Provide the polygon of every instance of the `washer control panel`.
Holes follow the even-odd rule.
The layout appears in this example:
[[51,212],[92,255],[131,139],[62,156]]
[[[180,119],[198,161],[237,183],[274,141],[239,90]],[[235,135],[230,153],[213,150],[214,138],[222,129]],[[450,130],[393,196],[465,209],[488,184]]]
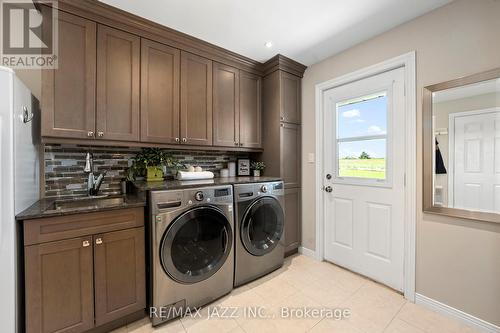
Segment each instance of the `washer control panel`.
[[187,206],[202,204],[233,204],[233,193],[231,185],[225,185],[223,186],[204,187],[198,188],[174,190],[153,191],[150,193],[151,199],[151,208],[153,214],[163,213],[180,209]]
[[232,186],[222,186],[224,187],[205,188],[189,190],[185,190],[185,198],[188,204],[214,203],[228,203],[232,202]]

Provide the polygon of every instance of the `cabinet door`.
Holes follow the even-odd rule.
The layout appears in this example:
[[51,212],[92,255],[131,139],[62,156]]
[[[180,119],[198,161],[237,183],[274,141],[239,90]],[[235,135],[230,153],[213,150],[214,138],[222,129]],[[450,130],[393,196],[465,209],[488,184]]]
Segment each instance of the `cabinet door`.
[[95,282],[95,317],[96,327],[142,309],[146,307],[145,272],[145,252],[144,227],[112,232],[94,236],[94,260]]
[[299,247],[300,243],[300,229],[301,213],[300,209],[301,205],[301,188],[292,188],[290,189],[285,189],[285,252],[293,251]]
[[214,63],[213,66],[213,146],[238,146],[239,142],[239,70],[222,64]]
[[25,284],[26,332],[30,333],[61,332],[82,332],[94,327],[93,284],[93,266],[91,237],[78,238],[35,245],[25,247]]
[[262,146],[261,133],[261,90],[262,82],[261,77],[246,72],[240,71],[240,146],[251,148],[259,148]]
[[281,116],[280,120],[286,122],[300,124],[301,120],[301,116],[300,112],[301,108],[301,79],[294,75],[285,72],[281,72]]
[[[52,137],[79,138],[94,138],[95,126],[96,49],[96,23],[64,12],[58,12],[58,18],[59,34],[58,69],[42,71],[42,135]],[[46,11],[47,7],[43,6],[41,10]]]
[[301,169],[301,144],[300,125],[285,123],[280,123],[281,151],[281,177],[283,178],[286,188],[300,187]]
[[202,145],[212,145],[212,61],[186,52],[181,52],[181,140],[183,144]]
[[166,143],[179,143],[179,119],[180,111],[179,107],[180,81],[180,50],[155,42],[145,39],[141,39],[141,46],[141,142]]
[[130,141],[139,141],[139,124],[140,120],[139,107],[140,37],[105,26],[98,25],[97,58],[97,117],[96,130],[98,139]]

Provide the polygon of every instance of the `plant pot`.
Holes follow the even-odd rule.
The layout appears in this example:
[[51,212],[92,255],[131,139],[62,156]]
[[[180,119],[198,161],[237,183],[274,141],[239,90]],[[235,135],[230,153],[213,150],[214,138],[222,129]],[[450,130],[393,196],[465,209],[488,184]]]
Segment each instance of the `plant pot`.
[[254,177],[260,177],[261,175],[261,170],[253,170],[253,173]]
[[148,182],[155,181],[163,181],[164,173],[163,175],[163,170],[161,166],[148,166],[147,169],[147,175],[146,179]]

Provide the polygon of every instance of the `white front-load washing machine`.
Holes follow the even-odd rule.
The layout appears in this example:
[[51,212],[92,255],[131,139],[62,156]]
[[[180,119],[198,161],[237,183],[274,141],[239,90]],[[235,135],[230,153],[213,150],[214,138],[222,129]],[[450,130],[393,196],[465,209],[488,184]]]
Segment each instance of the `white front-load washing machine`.
[[234,185],[235,211],[235,274],[234,285],[239,286],[262,276],[282,266],[284,262],[284,186],[282,181],[266,182]]
[[150,301],[149,314],[154,326],[174,318],[195,308],[209,303],[231,291],[233,287],[234,265],[233,242],[233,196],[232,185],[173,190],[151,191],[150,196],[151,226],[150,231]]

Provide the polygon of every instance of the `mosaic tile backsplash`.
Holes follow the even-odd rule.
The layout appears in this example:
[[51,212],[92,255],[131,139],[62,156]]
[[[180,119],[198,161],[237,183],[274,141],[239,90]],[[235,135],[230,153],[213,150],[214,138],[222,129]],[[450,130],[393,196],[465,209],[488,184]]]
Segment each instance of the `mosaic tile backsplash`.
[[[87,175],[84,171],[86,152],[92,152],[94,159],[94,172],[98,173],[103,171],[107,172],[103,183],[100,192],[104,194],[121,194],[120,182],[126,175],[126,170],[140,148],[100,147],[93,147],[74,145],[67,145],[52,144],[44,146],[45,188],[45,197],[87,196]],[[220,151],[196,151],[166,150],[178,159],[181,164],[200,166],[205,170],[213,171],[218,178],[220,169],[226,168],[229,161],[235,161],[239,158],[248,158],[248,154],[243,153]],[[173,176],[169,171],[166,176]]]

